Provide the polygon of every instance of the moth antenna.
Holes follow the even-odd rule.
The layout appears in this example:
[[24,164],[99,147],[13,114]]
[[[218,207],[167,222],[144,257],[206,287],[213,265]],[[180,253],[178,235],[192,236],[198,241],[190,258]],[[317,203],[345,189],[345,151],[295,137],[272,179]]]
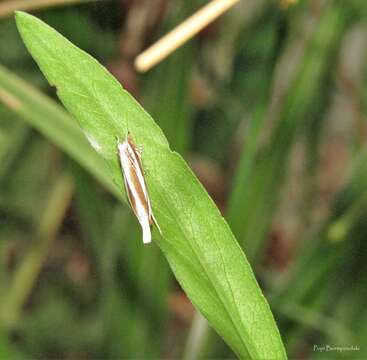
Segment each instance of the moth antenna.
[[162,235],[162,232],[158,223],[154,215],[152,213],[151,217],[152,216],[153,221],[157,228],[160,234]]

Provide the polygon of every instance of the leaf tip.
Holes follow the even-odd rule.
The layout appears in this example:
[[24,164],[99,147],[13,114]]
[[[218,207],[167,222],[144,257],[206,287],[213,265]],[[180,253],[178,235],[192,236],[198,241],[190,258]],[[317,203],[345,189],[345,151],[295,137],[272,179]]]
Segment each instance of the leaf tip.
[[22,31],[26,25],[29,19],[33,17],[33,16],[25,12],[17,10],[14,13],[16,25],[21,35],[22,35]]
[[17,23],[28,16],[32,16],[27,13],[19,10],[15,10],[14,13],[15,19]]

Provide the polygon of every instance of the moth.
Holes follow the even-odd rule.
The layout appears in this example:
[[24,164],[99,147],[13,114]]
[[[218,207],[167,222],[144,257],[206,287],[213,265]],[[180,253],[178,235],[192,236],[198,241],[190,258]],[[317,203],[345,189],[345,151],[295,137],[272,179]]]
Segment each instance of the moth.
[[124,180],[124,184],[130,205],[142,228],[143,234],[143,243],[146,244],[151,242],[151,227],[155,224],[160,232],[161,232],[160,228],[153,214],[151,203],[146,183],[142,164],[141,155],[134,142],[129,132],[124,140],[126,141],[121,142],[117,139],[118,156],[122,171]]

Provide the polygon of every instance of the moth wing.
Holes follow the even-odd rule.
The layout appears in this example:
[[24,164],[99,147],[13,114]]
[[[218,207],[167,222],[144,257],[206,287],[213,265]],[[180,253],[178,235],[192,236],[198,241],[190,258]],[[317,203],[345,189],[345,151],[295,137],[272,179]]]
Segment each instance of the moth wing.
[[131,192],[131,190],[129,186],[125,177],[124,178],[125,187],[129,202],[134,213],[137,218],[138,216],[138,215],[136,211],[136,205],[135,200]]

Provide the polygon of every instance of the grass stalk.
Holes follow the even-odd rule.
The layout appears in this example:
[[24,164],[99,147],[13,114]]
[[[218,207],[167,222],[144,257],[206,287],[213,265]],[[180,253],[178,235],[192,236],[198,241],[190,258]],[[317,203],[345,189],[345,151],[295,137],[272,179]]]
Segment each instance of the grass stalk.
[[51,193],[46,205],[35,236],[37,240],[32,244],[30,249],[16,269],[13,279],[1,305],[1,318],[8,327],[14,327],[20,318],[22,308],[35,285],[37,279],[58,231],[64,218],[66,211],[70,205],[73,192],[73,183],[70,177],[66,175],[62,175],[57,181]]

